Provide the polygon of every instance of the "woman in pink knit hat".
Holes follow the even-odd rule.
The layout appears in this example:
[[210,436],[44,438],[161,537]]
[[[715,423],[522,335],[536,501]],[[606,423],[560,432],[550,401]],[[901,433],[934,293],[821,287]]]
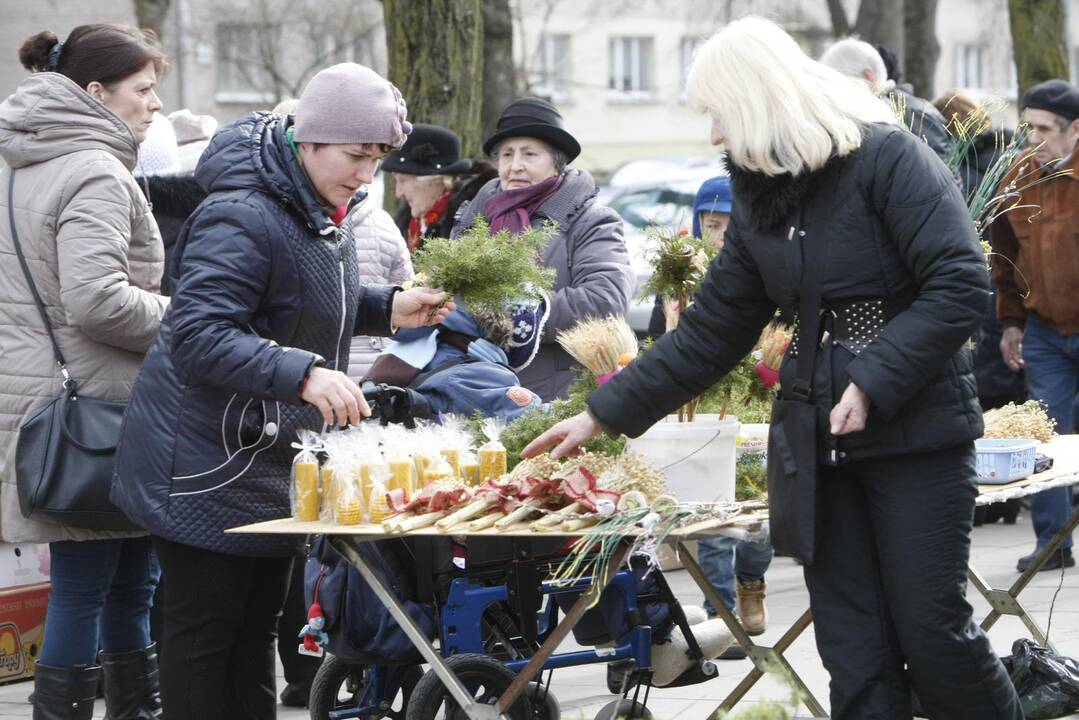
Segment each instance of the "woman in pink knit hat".
[[351,337],[440,322],[453,305],[436,310],[444,295],[433,290],[361,285],[348,215],[338,224],[331,218],[369,181],[385,153],[402,145],[410,128],[404,102],[396,88],[371,69],[344,63],[319,72],[306,87],[294,116],[253,113],[219,131],[199,161],[195,177],[209,193],[180,233],[169,270],[175,289],[159,333],[133,389],[117,458],[113,501],[152,535],[166,580],[161,690],[168,720],[267,719],[275,717],[274,638],[276,620],[286,596],[293,559],[302,552],[302,538],[224,533],[227,528],[289,515],[289,471],[298,430],[357,423],[370,412],[358,387],[345,374]]

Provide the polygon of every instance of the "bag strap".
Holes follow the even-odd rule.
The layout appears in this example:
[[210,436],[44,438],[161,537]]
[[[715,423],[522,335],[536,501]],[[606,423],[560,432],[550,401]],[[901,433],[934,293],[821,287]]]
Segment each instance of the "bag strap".
[[64,387],[73,398],[76,394],[77,386],[67,370],[65,359],[57,342],[52,325],[48,318],[45,306],[33,280],[21,247],[16,228],[14,212],[14,183],[15,169],[9,167],[8,212],[12,238],[19,263],[52,345],[56,363],[64,379]]
[[[820,330],[823,277],[829,246],[828,235],[823,233],[819,241],[807,235],[804,228],[791,226],[789,238],[792,242],[797,234],[802,244],[803,268],[800,286],[799,336],[803,349],[798,353],[795,378],[791,388],[784,388],[784,394],[790,394],[801,401],[808,402],[812,399],[812,389],[816,359],[816,352]],[[805,200],[798,217],[798,225],[803,226]]]

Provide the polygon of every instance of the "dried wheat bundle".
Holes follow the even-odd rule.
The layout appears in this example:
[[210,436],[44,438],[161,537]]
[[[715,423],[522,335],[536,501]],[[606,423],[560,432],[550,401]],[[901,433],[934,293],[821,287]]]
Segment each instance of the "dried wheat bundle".
[[1035,399],[1018,405],[1011,403],[1001,408],[988,411],[984,416],[985,430],[983,437],[997,439],[1030,438],[1049,443],[1055,434],[1055,420],[1049,417],[1043,404]]
[[637,355],[638,345],[636,335],[622,317],[609,316],[602,318],[589,318],[580,321],[571,328],[558,334],[557,341],[572,357],[598,377],[612,373],[627,365]]

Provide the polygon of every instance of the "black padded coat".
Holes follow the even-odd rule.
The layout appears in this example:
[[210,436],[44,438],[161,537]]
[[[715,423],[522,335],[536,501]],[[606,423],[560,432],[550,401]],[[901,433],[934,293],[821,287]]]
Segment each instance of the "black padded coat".
[[[734,205],[725,244],[675,331],[666,334],[646,353],[588,398],[589,409],[606,429],[634,437],[721,378],[746,354],[778,307],[795,311],[806,246],[827,242],[827,262],[823,282],[823,305],[830,306],[860,299],[883,299],[896,310],[880,335],[857,355],[840,345],[819,345],[813,397],[824,413],[831,410],[851,380],[869,395],[871,406],[866,430],[838,439],[838,462],[923,452],[968,443],[981,434],[982,426],[968,341],[977,328],[989,299],[987,270],[969,214],[951,173],[923,141],[893,125],[867,125],[861,148],[816,172],[798,176],[769,177],[731,167]],[[792,379],[795,362],[784,361],[780,381]]]

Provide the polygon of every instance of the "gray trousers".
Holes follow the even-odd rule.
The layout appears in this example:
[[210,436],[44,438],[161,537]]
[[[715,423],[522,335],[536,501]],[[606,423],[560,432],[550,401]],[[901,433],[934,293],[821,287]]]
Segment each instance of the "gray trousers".
[[949,450],[861,462],[822,470],[818,492],[820,508],[815,562],[805,568],[819,653],[831,677],[831,717],[835,720],[910,720],[912,688],[929,718],[945,720],[1023,720],[1014,687],[982,631],[974,621],[965,593],[976,485],[973,444]]

